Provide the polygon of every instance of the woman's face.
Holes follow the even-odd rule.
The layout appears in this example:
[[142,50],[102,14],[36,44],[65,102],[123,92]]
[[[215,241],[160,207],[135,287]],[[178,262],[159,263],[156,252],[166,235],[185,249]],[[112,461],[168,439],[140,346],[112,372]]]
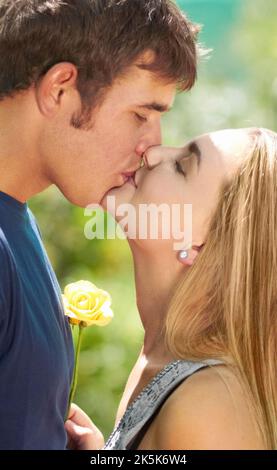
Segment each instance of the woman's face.
[[[145,166],[138,171],[135,176],[136,187],[129,180],[124,186],[112,190],[107,196],[114,196],[116,210],[123,204],[127,203],[133,206],[137,213],[142,205],[157,205],[165,204],[172,208],[173,203],[182,206],[189,204],[192,208],[192,245],[199,246],[204,243],[209,219],[218,202],[218,193],[222,183],[232,176],[234,172],[242,162],[250,143],[249,129],[219,131],[201,136],[180,148],[166,147],[150,147],[145,154]],[[156,249],[160,248],[159,243],[168,243],[172,245],[175,237],[171,236],[168,240],[155,240]],[[149,240],[142,239],[136,241],[141,244],[148,244]],[[121,217],[116,217],[119,222]],[[186,223],[184,218],[181,223]]]

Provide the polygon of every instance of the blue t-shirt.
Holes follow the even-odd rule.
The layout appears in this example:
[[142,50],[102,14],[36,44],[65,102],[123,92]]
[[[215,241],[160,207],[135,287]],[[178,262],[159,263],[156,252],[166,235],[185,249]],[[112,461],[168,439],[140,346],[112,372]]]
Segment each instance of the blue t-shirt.
[[43,245],[35,219],[27,204],[23,204],[3,192],[0,192],[0,449],[12,450],[21,449],[65,449],[67,441],[64,423],[74,362],[74,352],[69,320],[64,316],[59,286]]

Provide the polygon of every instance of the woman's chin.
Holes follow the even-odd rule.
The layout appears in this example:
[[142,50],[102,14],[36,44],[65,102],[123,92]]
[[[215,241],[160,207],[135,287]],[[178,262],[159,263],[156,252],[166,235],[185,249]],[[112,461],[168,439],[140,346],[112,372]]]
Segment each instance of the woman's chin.
[[121,187],[114,188],[107,192],[101,202],[101,205],[105,211],[111,212],[114,216],[114,209],[117,209],[120,205],[129,204],[130,205],[136,191],[136,188],[131,184],[127,182]]

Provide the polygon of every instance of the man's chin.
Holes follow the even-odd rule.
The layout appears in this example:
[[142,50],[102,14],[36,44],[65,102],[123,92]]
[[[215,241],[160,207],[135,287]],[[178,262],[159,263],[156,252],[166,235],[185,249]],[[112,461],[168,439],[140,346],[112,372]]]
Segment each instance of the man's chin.
[[81,208],[84,209],[91,205],[97,205],[97,202],[92,198],[88,199],[87,197],[81,197],[78,195],[74,194],[72,195],[64,194],[64,197],[73,205]]

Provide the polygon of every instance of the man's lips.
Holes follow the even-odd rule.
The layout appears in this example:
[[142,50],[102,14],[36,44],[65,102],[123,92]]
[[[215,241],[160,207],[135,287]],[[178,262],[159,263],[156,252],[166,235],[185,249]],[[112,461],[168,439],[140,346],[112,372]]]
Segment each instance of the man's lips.
[[135,169],[135,170],[122,173],[121,175],[123,179],[123,180],[122,184],[118,184],[118,185],[111,188],[105,193],[101,201],[100,200],[100,205],[102,206],[105,199],[109,192],[118,189],[120,189],[124,184],[129,183],[135,187],[136,189],[137,187],[137,186],[135,182],[135,177],[137,169]]
[[126,177],[134,176],[135,172],[136,171],[129,171],[131,172],[125,172],[121,174],[124,176],[128,176]]

